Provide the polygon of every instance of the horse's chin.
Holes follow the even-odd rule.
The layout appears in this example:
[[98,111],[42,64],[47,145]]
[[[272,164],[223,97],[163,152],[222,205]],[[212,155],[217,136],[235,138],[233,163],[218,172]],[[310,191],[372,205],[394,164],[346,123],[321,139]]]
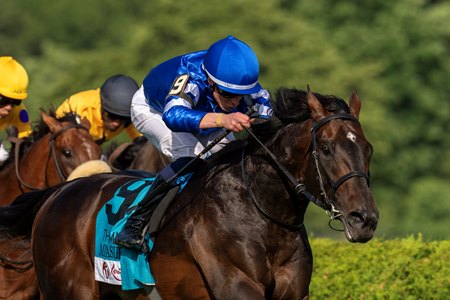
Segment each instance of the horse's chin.
[[344,227],[344,233],[346,238],[349,242],[356,243],[365,243],[372,239],[374,232],[374,230],[369,228],[357,228],[350,225],[345,218],[341,217],[339,219],[342,223]]

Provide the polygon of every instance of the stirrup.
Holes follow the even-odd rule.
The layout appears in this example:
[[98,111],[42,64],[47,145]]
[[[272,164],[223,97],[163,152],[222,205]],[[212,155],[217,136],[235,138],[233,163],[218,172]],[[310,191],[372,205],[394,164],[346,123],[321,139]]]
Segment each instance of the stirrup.
[[140,251],[144,248],[145,240],[143,237],[139,240],[137,240],[136,238],[135,243],[131,243],[131,242],[125,239],[118,239],[118,235],[114,240],[114,243],[120,246],[125,248],[134,249]]

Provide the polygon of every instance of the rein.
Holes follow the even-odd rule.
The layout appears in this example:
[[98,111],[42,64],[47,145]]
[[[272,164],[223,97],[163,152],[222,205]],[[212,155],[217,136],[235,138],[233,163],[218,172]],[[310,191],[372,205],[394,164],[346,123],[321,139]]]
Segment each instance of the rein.
[[[82,125],[76,124],[75,124],[62,128],[54,133],[51,134],[49,139],[51,151],[49,151],[46,163],[47,166],[52,154],[54,159],[56,167],[57,173],[62,183],[67,179],[67,175],[64,172],[62,168],[61,163],[56,154],[55,143],[56,138],[61,134],[67,130],[72,129],[70,128],[89,130]],[[19,166],[20,158],[20,146],[24,140],[21,139],[12,139],[10,140],[16,144],[15,149],[15,170],[16,176],[21,185],[33,191],[39,190],[42,188],[32,186],[27,184],[23,179],[20,174]],[[44,173],[46,180],[46,187],[48,187],[47,176],[47,168]]]
[[[252,189],[251,189],[249,177],[247,175],[245,171],[244,165],[245,147],[242,152],[241,166],[242,176],[244,181],[247,186],[247,189],[254,205],[258,209],[259,213],[274,223],[286,229],[291,230],[298,230],[305,226],[304,225],[303,221],[296,223],[289,224],[285,222],[281,221],[276,218],[272,216],[260,206]],[[282,170],[284,175],[291,176],[287,170],[285,174]],[[274,162],[279,166],[283,167],[282,165],[278,165],[278,162],[275,158]],[[272,153],[269,150],[268,154],[270,157]],[[306,194],[308,192],[305,190]]]
[[[361,171],[353,171],[339,178],[336,182],[332,182],[332,189],[333,191],[331,199],[327,196],[324,185],[323,177],[320,171],[319,160],[317,149],[317,129],[330,121],[335,119],[350,120],[359,123],[358,119],[348,114],[336,114],[323,118],[318,122],[313,124],[311,131],[312,138],[311,145],[320,187],[322,200],[317,199],[316,197],[306,190],[305,184],[298,182],[290,172],[281,164],[273,153],[257,138],[253,132],[246,128],[245,129],[260,145],[269,156],[271,160],[275,163],[280,171],[289,182],[294,186],[294,190],[297,196],[303,196],[309,201],[324,209],[330,217],[329,223],[329,227],[334,230],[338,230],[330,225],[332,221],[342,216],[341,212],[335,208],[332,202],[335,200],[335,195],[339,186],[352,177],[364,177],[369,183],[369,177]],[[244,165],[244,151],[243,151],[241,163],[242,176],[247,186],[251,198],[258,210],[262,215],[281,227],[291,230],[297,230],[304,226],[303,222],[296,224],[289,224],[279,220],[272,216],[260,207],[250,186],[249,179],[245,172]]]

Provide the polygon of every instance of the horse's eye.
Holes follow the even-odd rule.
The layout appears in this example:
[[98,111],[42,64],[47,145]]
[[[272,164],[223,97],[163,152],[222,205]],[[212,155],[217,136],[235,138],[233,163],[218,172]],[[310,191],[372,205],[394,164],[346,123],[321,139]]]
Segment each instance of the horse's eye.
[[70,150],[63,150],[62,153],[66,158],[68,158],[72,157],[72,154]]
[[330,146],[328,145],[322,145],[320,148],[321,151],[323,155],[328,156],[331,154]]

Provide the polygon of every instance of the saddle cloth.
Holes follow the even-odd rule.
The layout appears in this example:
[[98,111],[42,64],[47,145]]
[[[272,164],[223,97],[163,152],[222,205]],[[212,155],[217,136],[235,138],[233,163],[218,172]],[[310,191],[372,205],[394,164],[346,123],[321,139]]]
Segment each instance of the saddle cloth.
[[[120,187],[115,191],[114,195],[100,210],[97,216],[96,223],[95,246],[95,280],[103,282],[118,285],[122,285],[122,290],[129,290],[138,289],[154,285],[155,281],[150,271],[147,254],[133,249],[129,249],[121,247],[114,243],[115,236],[121,231],[127,220],[132,214],[137,206],[144,198],[150,189],[155,177],[148,177],[144,178],[131,180]],[[176,193],[181,191],[188,182],[192,174],[193,173],[180,177],[177,181],[178,188],[171,191]],[[170,202],[164,198],[156,210],[154,215],[158,214],[157,210],[161,207],[165,210]],[[150,251],[154,245],[147,232],[146,239],[148,248]],[[150,222],[150,227],[157,227],[153,218]],[[176,196],[171,194],[170,198],[174,198]],[[159,218],[163,217],[159,214]]]
[[[95,247],[95,280],[117,285],[122,285],[122,290],[128,290],[141,288],[145,285],[154,285],[154,279],[149,269],[146,255],[137,251],[120,247],[114,243],[114,239],[117,234],[122,228],[133,211],[128,207],[135,207],[144,197],[150,188],[154,180],[154,177],[134,180],[128,182],[115,191],[114,196],[102,207],[97,216],[96,226]],[[153,246],[152,242],[149,238],[149,250]]]

